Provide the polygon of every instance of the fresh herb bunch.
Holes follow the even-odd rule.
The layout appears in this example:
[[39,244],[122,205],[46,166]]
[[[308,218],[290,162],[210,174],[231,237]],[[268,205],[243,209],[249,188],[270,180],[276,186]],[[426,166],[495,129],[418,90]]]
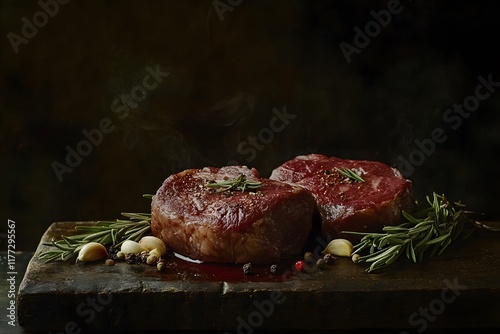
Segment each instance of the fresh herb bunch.
[[369,273],[389,266],[397,260],[401,255],[405,254],[407,258],[416,263],[422,261],[425,255],[433,256],[441,254],[452,242],[462,235],[465,240],[474,230],[473,220],[469,216],[472,212],[464,210],[464,204],[450,201],[444,196],[433,193],[432,199],[429,195],[426,199],[430,206],[417,212],[412,215],[405,211],[401,212],[407,221],[397,226],[385,226],[382,233],[343,232],[351,234],[364,235],[359,243],[355,245],[353,255],[360,253],[365,250],[369,250],[369,254],[358,257],[357,262],[366,262],[372,264],[366,269]]
[[335,170],[344,176],[351,180],[359,182],[365,182],[365,180],[358,174],[351,169],[344,167],[339,168],[335,167]]
[[[60,240],[44,243],[44,245],[54,247],[51,249],[40,253],[38,257],[46,263],[54,261],[65,261],[73,258],[77,256],[80,249],[86,244],[90,242],[97,242],[107,247],[111,246],[118,247],[126,240],[131,240],[138,241],[145,235],[150,233],[151,217],[151,213],[123,213],[121,214],[129,219],[117,219],[114,221],[98,221],[96,224],[87,226],[76,226],[77,235],[67,236],[62,235]],[[151,195],[144,195],[145,198],[151,198]]]
[[244,174],[240,174],[240,175],[230,180],[218,181],[220,182],[207,183],[206,186],[211,187],[221,188],[220,191],[235,190],[239,190],[243,192],[246,190],[256,190],[262,186],[262,182],[253,181],[249,181]]

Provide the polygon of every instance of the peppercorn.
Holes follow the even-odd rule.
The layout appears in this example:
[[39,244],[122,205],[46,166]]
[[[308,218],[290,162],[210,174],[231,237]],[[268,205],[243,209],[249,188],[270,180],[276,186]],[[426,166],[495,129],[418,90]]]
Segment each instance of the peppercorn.
[[307,261],[314,260],[314,254],[311,252],[306,252],[304,255],[304,260]]
[[313,268],[316,261],[312,252],[306,252],[304,255],[304,261],[306,266],[310,268]]
[[146,263],[149,256],[150,255],[148,251],[142,251],[138,256],[138,262],[142,263]]
[[111,255],[116,255],[120,250],[121,249],[111,246],[108,249],[108,254]]
[[243,265],[243,271],[245,275],[249,275],[252,274],[253,270],[252,265],[251,263],[247,263]]
[[278,269],[278,265],[276,264],[274,264],[270,266],[270,271],[272,274],[276,274]]
[[336,257],[331,254],[325,254],[323,258],[323,259],[325,262],[325,264],[330,265],[334,264],[334,263],[337,259],[337,257]]
[[156,266],[158,271],[162,272],[166,270],[166,265],[165,261],[159,260],[161,261],[158,261]]
[[129,264],[134,264],[138,263],[138,259],[136,255],[137,254],[131,253],[125,255],[125,262]]
[[115,261],[113,259],[109,258],[107,260],[106,258],[105,265],[109,266],[113,266],[115,263]]
[[316,264],[318,268],[322,270],[323,269],[325,268],[326,264],[324,259],[321,258],[317,260]]
[[119,250],[119,249],[116,248],[112,246],[110,246],[107,251],[108,253],[108,259],[118,260],[117,259],[117,254]]
[[305,267],[305,265],[304,261],[300,260],[295,263],[295,267],[297,271],[303,271]]

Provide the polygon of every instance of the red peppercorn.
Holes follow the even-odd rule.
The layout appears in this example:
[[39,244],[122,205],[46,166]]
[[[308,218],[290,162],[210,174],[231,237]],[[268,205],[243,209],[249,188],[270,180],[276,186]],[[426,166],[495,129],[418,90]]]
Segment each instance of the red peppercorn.
[[300,260],[295,263],[295,267],[297,271],[303,271],[305,267],[305,264],[303,260]]

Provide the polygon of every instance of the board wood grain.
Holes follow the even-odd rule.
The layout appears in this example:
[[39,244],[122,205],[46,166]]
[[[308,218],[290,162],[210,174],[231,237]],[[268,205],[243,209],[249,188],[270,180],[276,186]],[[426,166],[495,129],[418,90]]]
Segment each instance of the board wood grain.
[[[167,272],[159,272],[152,266],[119,262],[112,266],[106,266],[101,262],[89,264],[76,264],[72,262],[43,263],[36,256],[47,247],[42,244],[61,235],[70,235],[78,224],[92,224],[92,222],[61,222],[52,224],[43,236],[39,246],[28,266],[18,294],[18,322],[27,330],[76,332],[80,330],[226,330],[245,334],[256,329],[289,330],[316,330],[378,328],[417,330],[427,328],[499,328],[500,322],[500,233],[478,232],[469,239],[456,243],[440,256],[431,258],[417,265],[403,260],[389,270],[373,274],[365,273],[366,264],[354,264],[350,259],[342,258],[325,270],[312,269],[305,273],[298,273],[292,269],[295,258],[282,262],[277,274],[270,273],[268,266],[255,266],[253,275],[244,275],[241,266],[190,263],[180,260],[169,263]],[[318,238],[315,249],[322,249]]]

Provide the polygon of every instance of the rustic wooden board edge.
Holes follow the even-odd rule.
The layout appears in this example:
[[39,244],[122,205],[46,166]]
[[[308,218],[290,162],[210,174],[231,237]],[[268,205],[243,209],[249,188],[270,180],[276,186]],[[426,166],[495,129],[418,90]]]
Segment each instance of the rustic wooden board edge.
[[[333,271],[319,272],[307,278],[293,279],[283,282],[233,282],[229,281],[211,282],[184,281],[171,283],[147,278],[142,282],[119,288],[111,284],[98,284],[91,280],[87,285],[80,282],[92,271],[85,270],[77,272],[80,276],[67,282],[67,287],[77,287],[70,292],[55,294],[58,283],[50,280],[38,281],[50,273],[57,276],[57,265],[49,267],[52,271],[37,272],[36,267],[41,261],[36,258],[46,239],[42,238],[39,247],[31,260],[19,290],[19,322],[27,330],[59,331],[69,324],[75,324],[84,330],[165,330],[169,329],[198,330],[233,330],[252,319],[259,311],[263,320],[258,329],[309,330],[368,328],[406,328],[411,325],[409,317],[423,307],[428,307],[433,301],[436,307],[448,280],[453,284],[453,276],[458,272],[442,272],[431,279],[417,277],[430,270],[434,270],[447,261],[456,266],[457,257],[452,255],[447,258],[438,259],[437,263],[429,262],[402,270],[374,276],[364,273],[363,268],[346,261],[340,261]],[[466,253],[462,254],[468,264],[456,284],[463,287],[453,303],[444,303],[446,308],[434,321],[427,323],[430,328],[474,328],[481,324],[491,327],[500,327],[500,289],[497,253],[493,253],[487,248],[478,254],[479,259],[471,259]],[[498,280],[495,285],[492,280],[475,282],[478,273],[468,272],[477,262],[482,264],[492,262],[492,272]],[[111,295],[112,299],[101,312],[95,312],[91,322],[86,321],[90,315],[87,298],[104,299]],[[76,223],[54,223],[47,231],[61,231]],[[270,308],[269,300],[273,301],[272,292],[276,300],[286,298],[283,303],[273,303],[271,316],[265,316],[265,304]],[[105,272],[103,266],[93,268],[100,278],[104,275],[117,276],[112,272]],[[427,279],[429,283],[416,294],[412,284],[420,284]],[[304,322],[304,304],[312,321]],[[396,310],[391,314],[386,314],[386,309]],[[341,281],[333,284],[325,279]],[[361,277],[366,280],[362,284],[358,281]],[[495,240],[488,237],[482,241]],[[126,271],[129,265],[122,264]],[[84,318],[80,313],[88,314]]]

